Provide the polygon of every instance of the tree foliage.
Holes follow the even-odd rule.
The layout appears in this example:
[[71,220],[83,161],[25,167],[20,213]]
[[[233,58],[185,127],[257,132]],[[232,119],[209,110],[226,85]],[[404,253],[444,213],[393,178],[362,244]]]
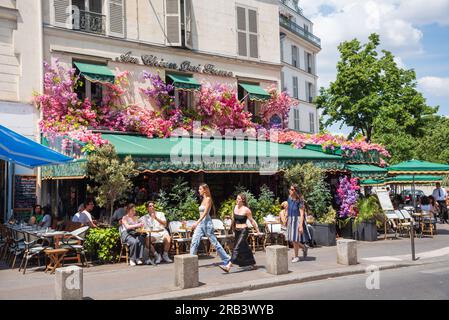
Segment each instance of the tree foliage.
[[337,65],[337,73],[336,80],[330,84],[329,89],[321,88],[319,96],[316,101],[319,108],[323,109],[323,115],[326,120],[322,123],[327,127],[339,121],[352,128],[351,137],[361,132],[369,141],[374,140],[377,142],[390,141],[383,135],[402,133],[411,136],[422,136],[424,127],[426,123],[426,116],[434,114],[438,109],[427,106],[424,97],[416,89],[416,75],[414,70],[406,70],[398,67],[391,52],[384,50],[379,53],[377,49],[380,43],[379,35],[371,34],[366,44],[361,44],[359,40],[355,39],[341,43],[338,48],[340,53],[340,59]]
[[131,178],[136,176],[135,165],[130,156],[128,156],[122,160],[118,156],[113,145],[107,144],[97,149],[94,153],[90,154],[87,159],[87,169],[88,175],[92,182],[89,186],[89,191],[96,195],[95,199],[99,206],[109,206],[111,214],[109,218],[112,218],[112,213],[115,202],[131,190],[132,186]]

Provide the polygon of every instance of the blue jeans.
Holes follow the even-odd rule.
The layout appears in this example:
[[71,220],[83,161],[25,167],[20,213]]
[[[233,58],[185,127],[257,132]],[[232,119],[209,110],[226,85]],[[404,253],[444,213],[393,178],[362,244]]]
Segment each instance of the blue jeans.
[[212,221],[210,217],[208,216],[199,223],[194,232],[191,243],[190,250],[190,254],[195,255],[197,254],[197,251],[201,241],[201,238],[204,236],[208,237],[211,243],[216,249],[218,254],[222,260],[225,265],[230,261],[230,258],[221,245],[217,239],[214,233],[214,229]]

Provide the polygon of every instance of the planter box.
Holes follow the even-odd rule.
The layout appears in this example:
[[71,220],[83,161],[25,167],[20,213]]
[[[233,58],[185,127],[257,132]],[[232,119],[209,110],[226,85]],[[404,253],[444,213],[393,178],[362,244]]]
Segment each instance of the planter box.
[[354,229],[354,237],[356,240],[367,241],[376,241],[377,239],[377,229],[376,222],[372,221],[364,221],[362,222],[357,224],[355,228]]
[[322,224],[316,223],[313,225],[314,229],[314,233],[313,238],[317,245],[324,246],[335,246],[336,244],[336,225],[334,224]]
[[[353,218],[351,218],[346,224],[345,221],[341,221],[342,219],[340,220],[339,229],[339,233],[340,237],[347,239],[353,239]],[[337,223],[339,222],[337,219]]]

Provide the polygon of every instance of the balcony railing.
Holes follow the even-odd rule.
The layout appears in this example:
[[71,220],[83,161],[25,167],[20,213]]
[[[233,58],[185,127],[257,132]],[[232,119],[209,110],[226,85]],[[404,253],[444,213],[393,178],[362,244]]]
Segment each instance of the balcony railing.
[[101,14],[92,12],[85,11],[79,10],[79,19],[75,15],[75,20],[73,25],[73,29],[98,34],[106,34],[106,16]]
[[314,45],[320,48],[321,48],[321,42],[320,38],[317,37],[292,21],[281,15],[280,16],[280,25],[285,28],[297,35],[308,41]]

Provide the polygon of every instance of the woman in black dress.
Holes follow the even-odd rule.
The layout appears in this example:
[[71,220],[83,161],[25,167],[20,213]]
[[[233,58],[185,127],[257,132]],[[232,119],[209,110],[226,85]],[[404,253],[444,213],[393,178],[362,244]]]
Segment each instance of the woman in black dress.
[[234,264],[243,267],[251,266],[251,269],[256,269],[256,263],[254,257],[247,240],[249,233],[249,229],[246,223],[249,219],[257,233],[260,233],[256,222],[253,218],[251,211],[247,206],[247,200],[245,194],[239,194],[236,200],[237,204],[234,209],[232,223],[235,235],[235,243],[230,262],[226,265],[220,265],[220,268],[227,272],[229,272],[231,268]]

